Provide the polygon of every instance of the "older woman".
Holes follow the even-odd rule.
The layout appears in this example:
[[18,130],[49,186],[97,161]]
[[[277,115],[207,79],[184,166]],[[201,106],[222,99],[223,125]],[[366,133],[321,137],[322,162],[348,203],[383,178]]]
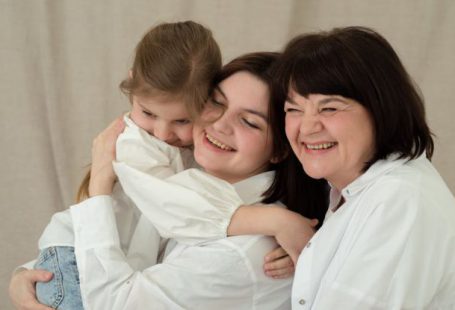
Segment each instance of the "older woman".
[[326,179],[331,186],[330,206],[323,225],[303,250],[298,260],[293,288],[293,309],[455,309],[455,199],[430,161],[433,151],[433,140],[425,118],[424,103],[391,45],[381,36],[369,28],[351,27],[296,37],[286,46],[278,72],[281,90],[288,95],[285,105],[287,136],[306,173],[316,179]]
[[323,225],[300,253],[301,245],[306,242],[293,232],[300,225],[289,217],[270,213],[272,209],[252,210],[242,206],[235,215],[231,225],[237,224],[236,217],[257,219],[250,227],[242,226],[242,233],[266,233],[275,234],[279,242],[294,259],[299,255],[293,287],[292,309],[455,309],[455,199],[430,161],[433,151],[433,140],[425,118],[424,104],[395,52],[387,41],[372,29],[351,27],[296,37],[287,45],[275,73],[279,82],[278,91],[287,96],[284,109],[286,113],[286,134],[306,173],[313,178],[326,180],[331,184],[330,204]]

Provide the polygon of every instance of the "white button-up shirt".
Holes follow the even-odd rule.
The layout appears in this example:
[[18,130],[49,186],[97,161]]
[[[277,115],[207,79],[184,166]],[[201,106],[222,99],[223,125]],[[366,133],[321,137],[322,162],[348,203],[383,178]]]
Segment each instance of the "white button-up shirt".
[[[157,248],[156,234],[150,233],[141,236],[152,236],[150,240],[138,239],[133,232],[131,242],[122,242],[122,232],[127,225],[118,230],[117,224],[132,221],[120,215],[123,209],[110,196],[97,196],[71,207],[71,215],[74,228],[75,252],[77,258],[83,302],[87,309],[289,309],[292,279],[276,280],[265,276],[262,267],[265,254],[277,246],[272,238],[261,236],[244,236],[224,238],[231,215],[239,205],[259,202],[263,193],[272,183],[274,172],[268,172],[257,175],[232,185],[196,169],[191,169],[175,174],[180,168],[178,157],[180,153],[174,151],[172,147],[148,135],[138,128],[127,123],[128,127],[120,137],[118,143],[123,143],[114,166],[117,175],[126,193],[140,209],[139,223],[144,220],[143,228],[156,228],[162,236],[173,238],[174,248],[168,252],[162,263],[143,266],[147,259],[142,258],[141,244],[148,250]],[[134,245],[136,255],[132,255]]]
[[[292,309],[455,309],[455,199],[437,172],[429,161],[422,156],[415,160],[384,160],[376,163],[362,175],[339,193],[333,188],[331,194],[331,204],[323,225],[300,255],[296,269],[292,295]],[[346,200],[340,208],[335,210],[342,196]]]
[[[166,182],[162,182],[160,178],[166,178],[182,171],[186,167],[192,167],[196,166],[191,150],[171,146],[151,136],[139,127],[126,115],[124,119],[126,126],[124,131],[119,137],[116,143],[116,151],[117,161],[115,165],[116,171],[121,182],[140,205],[145,214],[138,209],[119,184],[115,185],[112,198],[109,202],[114,210],[121,246],[131,266],[140,270],[155,264],[164,243],[160,236],[167,238],[173,238],[187,243],[198,242],[202,240],[226,238],[226,230],[233,212],[243,203],[231,185],[220,180],[214,184],[223,184],[218,188],[213,188],[206,199],[201,198],[198,202],[199,208],[188,208],[182,199],[179,204],[174,203],[172,208],[157,208],[151,209],[146,207],[154,203],[155,196],[163,194],[164,198],[169,195],[176,199],[180,196],[168,192],[173,187],[158,191],[150,190],[156,187],[155,182],[165,186]],[[72,220],[69,209],[54,215],[39,240],[39,248],[43,249],[52,246],[74,246],[74,234]],[[206,179],[211,177],[195,169],[184,172],[181,177]],[[147,218],[158,218],[162,220],[155,222],[156,226]],[[32,269],[33,262],[24,266]],[[201,184],[195,181],[194,185]],[[255,194],[259,194],[255,188]]]
[[[140,271],[134,270],[127,261],[121,248],[116,227],[115,216],[108,196],[98,196],[71,207],[71,212],[75,229],[75,246],[84,305],[88,309],[249,309],[289,309],[292,279],[278,280],[265,277],[262,267],[265,254],[277,246],[272,238],[261,236],[242,236],[226,238],[215,241],[200,242],[192,245],[179,242],[164,259],[163,262]],[[252,193],[256,193],[259,188],[266,189],[270,183],[274,173],[264,173],[235,184],[233,188],[238,188],[238,195],[245,202],[260,201],[260,196],[253,197]],[[177,198],[186,201],[188,208],[198,208],[193,203],[193,195],[187,197],[184,192]],[[160,207],[173,208],[170,203]],[[153,223],[164,220],[158,216]]]

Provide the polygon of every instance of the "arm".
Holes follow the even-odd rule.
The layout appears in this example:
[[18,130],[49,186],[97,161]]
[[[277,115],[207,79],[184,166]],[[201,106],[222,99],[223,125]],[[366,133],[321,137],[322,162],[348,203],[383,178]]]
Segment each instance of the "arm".
[[228,227],[228,235],[234,235],[257,234],[275,236],[277,241],[290,256],[292,260],[295,264],[300,253],[314,233],[314,228],[317,224],[317,220],[310,220],[305,218],[297,213],[288,210],[278,206],[273,206],[265,207],[250,205],[252,206],[243,206],[235,212]]
[[[125,192],[163,237],[176,239],[189,243],[199,242],[206,239],[222,238],[226,236],[226,230],[233,212],[243,203],[234,188],[228,183],[210,176],[196,169],[187,170],[166,179],[161,178],[170,171],[178,171],[178,158],[172,157],[176,148],[170,146],[149,136],[147,141],[141,134],[140,130],[127,129],[119,138],[117,153],[125,153],[121,157],[128,162],[114,162],[115,171]],[[116,139],[123,128],[114,122],[94,140],[92,151],[92,176],[89,187],[91,196],[111,194],[115,179],[115,175],[112,169],[112,162],[116,156]],[[189,208],[187,199],[191,199],[191,204],[198,207]],[[151,164],[146,168],[146,162]],[[178,197],[188,197],[183,200]]]

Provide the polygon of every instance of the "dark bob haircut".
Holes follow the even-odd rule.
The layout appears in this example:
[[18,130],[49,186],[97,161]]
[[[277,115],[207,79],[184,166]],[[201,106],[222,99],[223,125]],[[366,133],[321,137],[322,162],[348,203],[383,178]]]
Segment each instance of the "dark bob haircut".
[[314,180],[307,175],[302,168],[300,163],[291,150],[285,132],[285,126],[284,121],[285,117],[282,103],[286,98],[283,93],[275,91],[274,83],[273,68],[281,54],[272,52],[257,52],[243,55],[234,59],[223,67],[219,73],[215,76],[214,83],[215,87],[224,80],[239,72],[248,72],[266,84],[270,92],[270,98],[268,104],[268,122],[271,129],[272,139],[272,157],[278,159],[276,163],[270,164],[269,170],[275,170],[275,177],[269,189],[264,193],[262,202],[267,203],[273,203],[279,200],[285,204],[289,210],[295,211],[308,218],[317,218],[320,224],[322,224],[328,205],[328,187],[325,180]]
[[321,32],[302,35],[291,40],[286,47],[279,63],[276,73],[278,82],[277,91],[287,93],[290,87],[299,94],[305,97],[311,94],[338,95],[355,100],[366,108],[372,117],[375,134],[375,153],[370,161],[365,166],[365,170],[378,160],[385,158],[393,153],[399,154],[399,158],[415,159],[425,151],[428,159],[432,157],[434,146],[431,132],[426,122],[424,105],[423,100],[394,50],[388,42],[379,34],[371,29],[363,27],[335,28],[328,32]]

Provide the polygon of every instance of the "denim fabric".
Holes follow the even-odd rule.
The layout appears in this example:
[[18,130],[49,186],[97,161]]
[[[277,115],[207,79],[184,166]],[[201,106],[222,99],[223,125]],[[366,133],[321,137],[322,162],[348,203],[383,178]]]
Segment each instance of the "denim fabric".
[[63,246],[51,247],[42,250],[34,267],[36,269],[43,269],[52,272],[54,275],[50,282],[37,282],[36,287],[36,293],[38,301],[55,309],[66,310],[76,310],[83,309],[80,287],[79,276],[73,247]]

